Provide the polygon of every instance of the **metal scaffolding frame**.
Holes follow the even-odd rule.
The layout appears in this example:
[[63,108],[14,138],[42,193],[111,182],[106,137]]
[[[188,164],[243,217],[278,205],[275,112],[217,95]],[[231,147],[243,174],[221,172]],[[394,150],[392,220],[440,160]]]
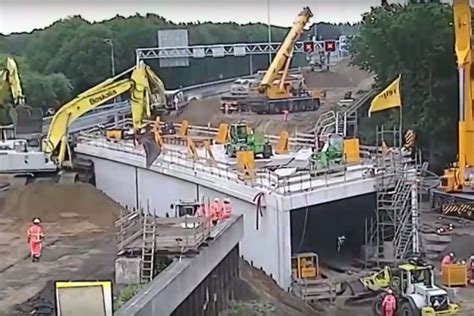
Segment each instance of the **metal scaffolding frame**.
[[367,228],[368,244],[372,246],[374,257],[369,259],[373,259],[378,265],[402,261],[412,254],[419,254],[420,250],[419,229],[419,207],[421,199],[420,179],[421,169],[419,165],[419,155],[404,151],[400,142],[400,130],[386,130],[378,127],[376,137],[378,146],[384,144],[376,156],[376,168],[380,172],[377,183],[375,218]]
[[[141,48],[136,48],[136,59],[137,65],[141,60],[151,59],[174,58],[197,58],[197,59],[209,57],[220,58],[218,57],[232,56],[239,57],[273,53],[277,52],[281,44],[281,42],[265,43],[237,43],[223,44],[201,45],[197,45],[182,47],[163,47]],[[295,44],[294,49],[294,53],[304,53],[304,42],[300,41]],[[324,41],[315,41],[314,49],[315,51],[324,50]],[[336,41],[336,54],[339,54],[339,41]]]

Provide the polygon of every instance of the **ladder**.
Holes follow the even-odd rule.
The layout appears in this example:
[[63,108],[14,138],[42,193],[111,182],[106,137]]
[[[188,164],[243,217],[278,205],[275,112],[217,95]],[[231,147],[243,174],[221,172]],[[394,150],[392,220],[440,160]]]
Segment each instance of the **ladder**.
[[144,283],[150,282],[154,276],[154,260],[155,250],[156,236],[156,232],[155,217],[146,214],[143,220],[143,237],[141,271],[141,282]]

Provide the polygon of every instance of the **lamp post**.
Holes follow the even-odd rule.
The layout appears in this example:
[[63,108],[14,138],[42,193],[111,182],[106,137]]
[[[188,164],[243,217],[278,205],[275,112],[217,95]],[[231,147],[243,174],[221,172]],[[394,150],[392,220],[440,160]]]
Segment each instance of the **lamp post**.
[[267,12],[268,30],[268,35],[269,53],[269,65],[271,64],[272,60],[271,46],[272,38],[271,30],[270,17],[270,0],[267,0]]
[[114,49],[114,45],[112,39],[104,39],[104,42],[108,45],[109,45],[111,50],[110,53],[111,63],[112,77],[115,77],[115,66]]
[[[115,67],[114,48],[114,44],[112,39],[106,38],[108,39],[103,39],[104,42],[109,46],[110,46],[110,53],[111,65],[112,77],[115,77]],[[121,97],[119,96],[116,98],[114,98],[114,102],[119,102],[121,101]],[[115,121],[117,121],[117,117],[115,117]]]

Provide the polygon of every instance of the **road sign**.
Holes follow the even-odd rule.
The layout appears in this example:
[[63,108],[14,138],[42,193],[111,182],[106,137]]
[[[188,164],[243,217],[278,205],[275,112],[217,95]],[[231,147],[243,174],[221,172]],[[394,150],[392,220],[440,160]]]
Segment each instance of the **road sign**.
[[336,41],[332,40],[328,40],[324,42],[325,53],[326,52],[335,52],[336,50]]
[[310,53],[314,52],[314,42],[312,41],[307,41],[309,42],[304,42],[303,47],[303,51],[306,53]]
[[159,60],[160,66],[161,68],[170,67],[185,67],[189,66],[189,60],[186,54],[186,49],[183,49],[188,46],[188,31],[185,29],[180,29],[176,30],[158,30],[158,47],[172,47],[176,57],[170,58],[164,58]]

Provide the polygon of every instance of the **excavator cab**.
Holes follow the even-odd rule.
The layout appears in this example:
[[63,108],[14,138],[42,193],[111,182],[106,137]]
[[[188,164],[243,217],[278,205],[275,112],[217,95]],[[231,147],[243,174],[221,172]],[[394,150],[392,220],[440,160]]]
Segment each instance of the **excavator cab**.
[[316,278],[320,276],[319,263],[319,259],[317,254],[310,252],[306,253],[295,254],[292,258],[292,266],[293,278],[297,280],[300,279],[312,279]]
[[199,208],[200,204],[200,203],[195,201],[191,202],[187,202],[179,201],[179,202],[172,204],[171,204],[170,208],[175,210],[175,217],[191,216],[195,216],[198,208]]

